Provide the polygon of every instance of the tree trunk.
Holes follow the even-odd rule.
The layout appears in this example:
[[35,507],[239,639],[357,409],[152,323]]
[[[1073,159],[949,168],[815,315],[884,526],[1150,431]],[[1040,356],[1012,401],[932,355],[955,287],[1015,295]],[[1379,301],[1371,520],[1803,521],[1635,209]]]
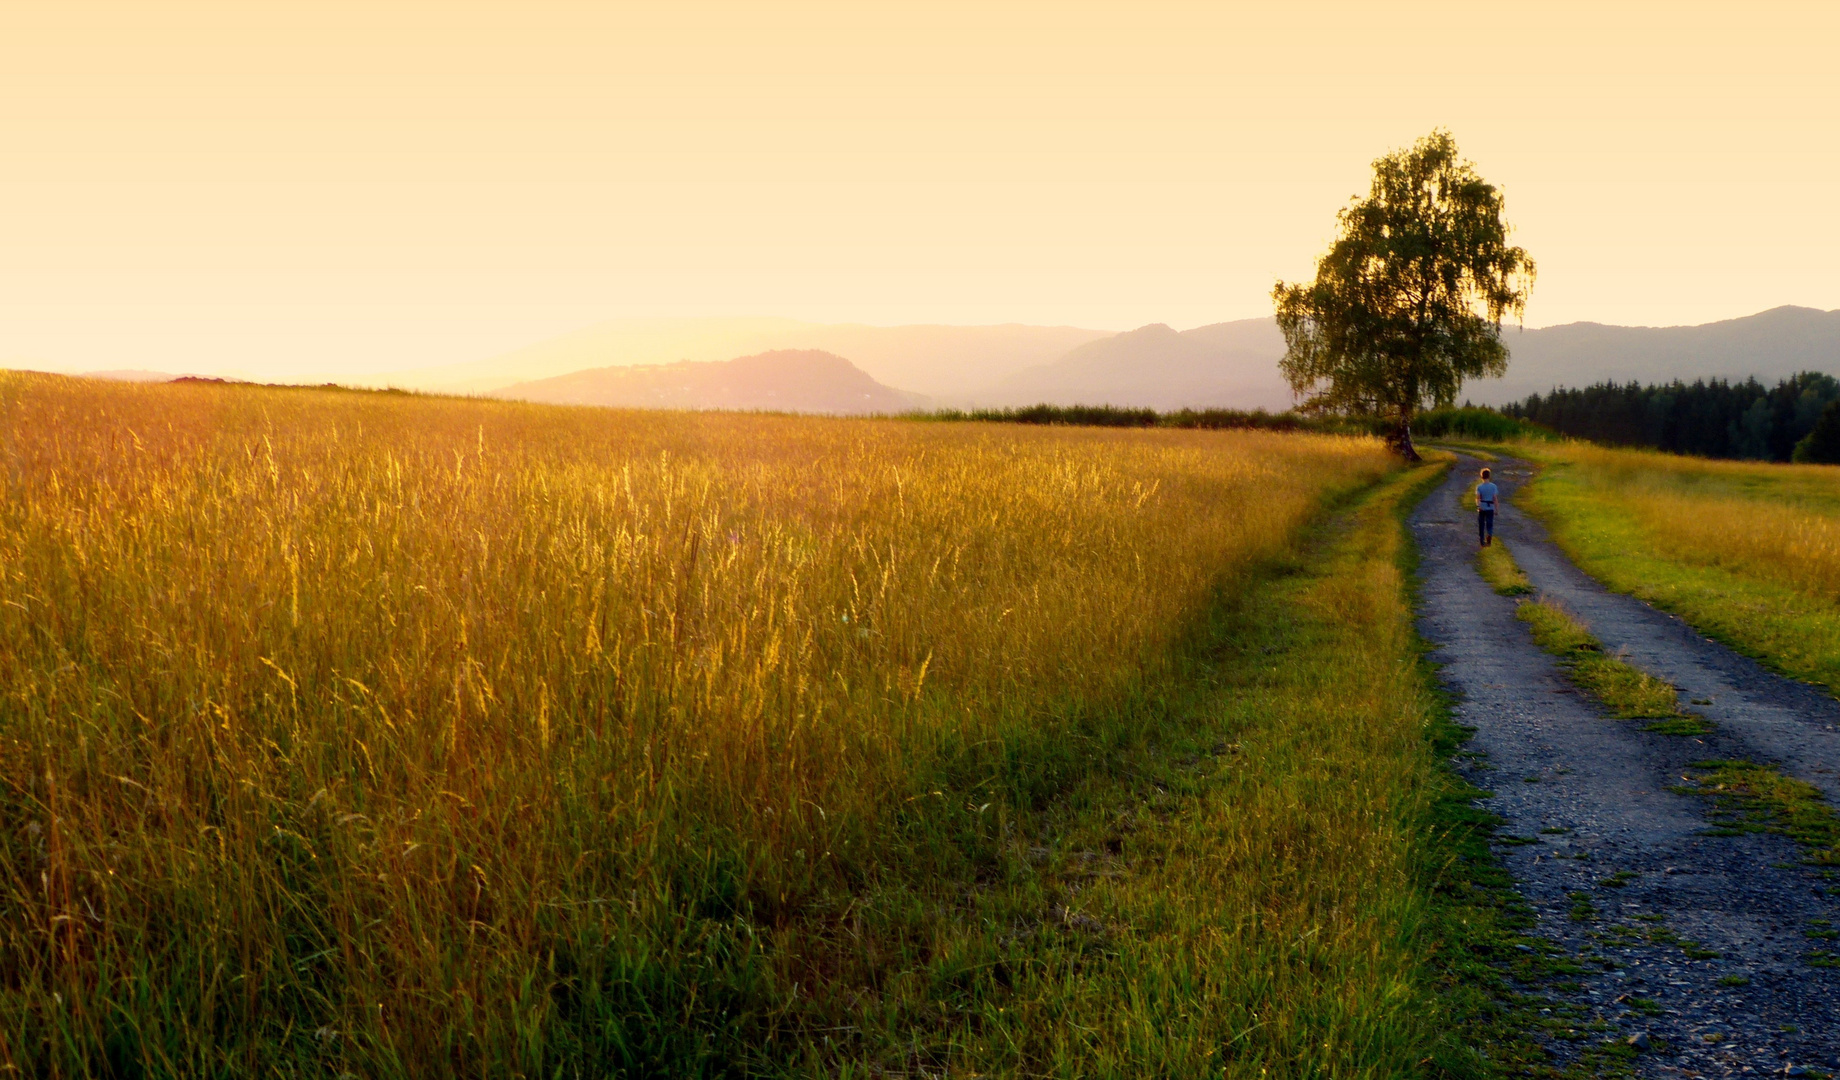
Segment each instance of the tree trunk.
[[1402,414],[1399,419],[1389,439],[1389,446],[1407,462],[1413,464],[1419,463],[1422,459],[1415,449],[1411,435],[1409,414]]

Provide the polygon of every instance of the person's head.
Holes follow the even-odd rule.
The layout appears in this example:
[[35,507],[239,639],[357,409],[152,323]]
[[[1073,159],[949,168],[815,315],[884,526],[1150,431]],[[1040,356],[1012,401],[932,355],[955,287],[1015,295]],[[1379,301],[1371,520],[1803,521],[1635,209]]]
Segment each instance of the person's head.
[[1491,471],[1488,467],[1481,468],[1481,477],[1484,481],[1491,479]]

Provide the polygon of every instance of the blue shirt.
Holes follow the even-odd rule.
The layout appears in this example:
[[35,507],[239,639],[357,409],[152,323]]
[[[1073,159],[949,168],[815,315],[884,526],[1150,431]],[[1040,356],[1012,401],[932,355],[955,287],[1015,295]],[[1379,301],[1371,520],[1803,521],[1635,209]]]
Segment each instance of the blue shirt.
[[1497,502],[1498,488],[1492,481],[1485,481],[1476,488],[1477,507],[1479,511],[1495,511]]

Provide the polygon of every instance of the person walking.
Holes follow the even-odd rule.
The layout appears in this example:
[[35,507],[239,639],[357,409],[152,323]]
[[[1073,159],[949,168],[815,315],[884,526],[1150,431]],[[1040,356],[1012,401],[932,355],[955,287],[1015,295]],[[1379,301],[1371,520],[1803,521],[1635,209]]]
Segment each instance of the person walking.
[[1491,481],[1491,469],[1485,467],[1481,469],[1481,482],[1475,490],[1475,494],[1478,516],[1478,528],[1479,544],[1484,547],[1492,544],[1493,527],[1499,492],[1496,484]]

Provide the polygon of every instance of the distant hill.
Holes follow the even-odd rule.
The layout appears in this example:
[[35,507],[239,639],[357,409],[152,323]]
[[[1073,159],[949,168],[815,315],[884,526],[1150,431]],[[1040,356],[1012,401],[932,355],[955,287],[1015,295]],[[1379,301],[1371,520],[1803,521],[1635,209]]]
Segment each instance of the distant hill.
[[[66,377],[142,383],[165,383],[187,378],[207,378],[199,373],[182,370],[176,372],[134,368],[91,370],[67,363],[11,362],[0,360],[0,370],[26,371],[60,375]],[[255,382],[262,381],[243,371],[220,372],[207,377],[226,379],[233,382]]]
[[521,383],[496,391],[493,396],[545,403],[659,408],[763,410],[843,414],[892,413],[915,408],[915,398],[879,383],[845,358],[818,350],[777,350],[725,361],[596,368],[547,379]]
[[770,318],[657,318],[613,320],[484,361],[379,375],[366,383],[453,392],[491,392],[510,385],[592,368],[667,364],[679,361],[720,361],[770,350],[819,350],[845,356],[875,379],[887,385],[960,404],[970,403],[966,393],[1010,373],[1057,359],[1078,345],[1112,336],[1112,331],[1013,324],[985,326],[918,325],[883,327],[854,324],[821,324]]
[[1282,339],[1272,319],[1252,319],[1205,326],[1180,333],[1160,323],[1081,345],[1053,363],[1030,368],[1000,380],[976,395],[981,404],[1005,405],[1050,404],[1104,404],[1172,410],[1187,407],[1212,407],[1286,409],[1292,404],[1291,393],[1275,368],[1283,349]]

